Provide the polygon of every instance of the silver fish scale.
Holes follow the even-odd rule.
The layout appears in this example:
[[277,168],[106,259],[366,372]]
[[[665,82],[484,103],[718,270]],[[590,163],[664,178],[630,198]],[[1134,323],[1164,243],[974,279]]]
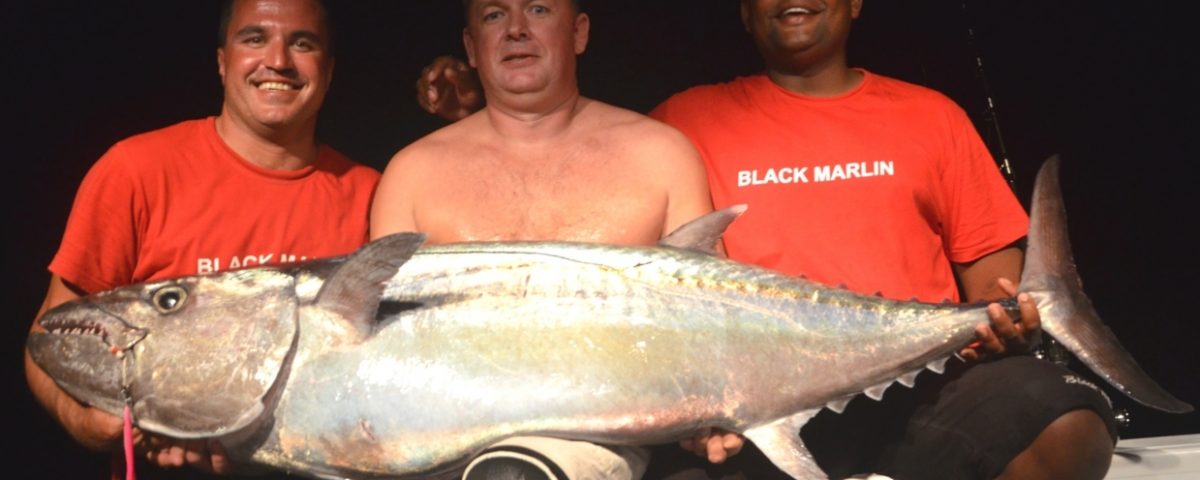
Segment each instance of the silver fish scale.
[[[378,464],[379,471],[415,473],[462,459],[504,437],[520,434],[560,435],[608,443],[649,443],[675,440],[706,424],[742,430],[799,410],[819,407],[825,399],[855,394],[873,384],[892,380],[898,365],[887,360],[905,347],[938,335],[950,341],[963,335],[963,321],[947,322],[947,330],[930,329],[926,319],[961,310],[952,307],[905,304],[855,294],[686,251],[662,250],[651,253],[591,245],[569,245],[548,250],[544,244],[458,245],[423,249],[401,268],[384,293],[385,300],[414,306],[383,320],[383,327],[363,344],[329,350],[313,358],[297,359],[296,373],[277,409],[279,454],[289,462],[357,468]],[[930,358],[920,356],[902,369],[921,368]],[[845,376],[867,379],[847,391]],[[921,329],[904,329],[907,320],[922,322]],[[763,372],[762,364],[792,366]],[[631,432],[652,432],[655,437],[631,436]],[[420,307],[428,300],[437,308]]]

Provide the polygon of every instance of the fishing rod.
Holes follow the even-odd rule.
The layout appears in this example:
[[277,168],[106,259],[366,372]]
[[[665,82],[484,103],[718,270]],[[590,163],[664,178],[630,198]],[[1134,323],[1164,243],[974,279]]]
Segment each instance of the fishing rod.
[[[984,120],[990,125],[998,155],[997,165],[1012,190],[1016,188],[1016,178],[1009,158],[996,109],[996,105],[986,73],[981,51],[977,44],[975,31],[971,18],[968,0],[962,0],[962,13],[966,27],[968,46],[974,58],[975,73],[986,102],[986,108],[984,112]],[[1034,348],[1034,355],[1044,360],[1066,367],[1071,363],[1071,355],[1054,339],[1043,336],[1041,343]],[[1130,410],[1113,405],[1114,418],[1119,426],[1127,428],[1131,425],[1132,419]]]
[[981,52],[977,44],[975,32],[971,19],[968,2],[967,0],[962,1],[962,12],[966,26],[968,45],[974,57],[975,73],[986,101],[986,108],[984,112],[984,118],[990,126],[995,139],[995,143],[999,154],[997,164],[1005,178],[1011,188],[1015,189],[1016,180],[1007,151],[996,108],[996,104],[987,77]]

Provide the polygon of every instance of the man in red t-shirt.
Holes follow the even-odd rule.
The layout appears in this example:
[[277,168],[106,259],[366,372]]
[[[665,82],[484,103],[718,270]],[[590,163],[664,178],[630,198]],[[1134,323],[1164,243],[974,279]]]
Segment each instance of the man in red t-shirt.
[[[238,0],[226,2],[222,10],[222,42],[217,50],[219,71],[224,85],[224,99],[220,116],[188,121],[118,142],[93,166],[79,188],[59,251],[49,267],[53,275],[38,317],[52,307],[77,297],[127,284],[266,264],[283,263],[350,253],[368,238],[368,209],[379,172],[350,161],[331,148],[315,143],[314,132],[317,115],[332,78],[333,58],[325,9],[319,0]],[[121,436],[122,420],[77,402],[57,386],[26,354],[26,377],[36,398],[76,441],[94,450],[116,449]],[[226,472],[230,467],[217,443],[182,442],[140,434],[139,449],[148,461],[164,467],[191,465],[202,470]]]
[[[865,292],[903,299],[960,300],[985,301],[1012,295],[1016,288],[1007,279],[1019,278],[1024,253],[1015,245],[1024,235],[1027,220],[964,113],[948,99],[928,89],[847,67],[845,48],[851,22],[861,12],[862,0],[793,1],[741,0],[742,20],[766,61],[766,74],[689,90],[667,100],[650,114],[687,134],[705,159],[715,208],[746,202],[751,208],[724,236],[729,257]],[[801,433],[819,465],[833,476],[874,472],[908,478],[1100,478],[1106,473],[1116,436],[1107,399],[1098,390],[1061,381],[1070,371],[1015,354],[970,367],[956,366],[943,378],[922,377],[914,391],[891,390],[883,402],[856,400],[842,416],[822,412]],[[438,59],[418,81],[418,102],[450,119],[470,110],[474,96],[469,72],[451,59]],[[1024,350],[1040,328],[1036,309],[1025,295],[1019,297],[1023,320],[1016,323],[993,304],[992,325],[979,331],[980,349],[961,352],[968,359]],[[671,451],[659,449],[647,476],[681,478],[780,478],[781,473],[741,455],[728,465],[681,472],[662,467]],[[684,441],[685,446],[717,463],[740,448],[742,442],[726,434]]]

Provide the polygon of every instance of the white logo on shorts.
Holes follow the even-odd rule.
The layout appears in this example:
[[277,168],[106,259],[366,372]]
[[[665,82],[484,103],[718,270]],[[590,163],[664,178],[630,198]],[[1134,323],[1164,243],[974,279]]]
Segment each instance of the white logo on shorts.
[[1074,375],[1064,375],[1064,380],[1066,384],[1082,385],[1091,388],[1102,396],[1106,401],[1109,407],[1113,407],[1111,400],[1101,389],[1091,382]]

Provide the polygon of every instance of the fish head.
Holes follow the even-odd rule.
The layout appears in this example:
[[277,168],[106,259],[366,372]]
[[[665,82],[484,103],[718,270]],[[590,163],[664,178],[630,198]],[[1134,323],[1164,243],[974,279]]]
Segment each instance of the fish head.
[[119,288],[67,302],[48,311],[38,322],[44,331],[31,333],[26,345],[32,358],[61,388],[81,402],[117,415],[128,401],[140,428],[177,438],[216,437],[242,429],[261,417],[271,392],[289,360],[297,339],[297,306],[293,276],[277,269],[259,268],[208,276],[187,277]]

